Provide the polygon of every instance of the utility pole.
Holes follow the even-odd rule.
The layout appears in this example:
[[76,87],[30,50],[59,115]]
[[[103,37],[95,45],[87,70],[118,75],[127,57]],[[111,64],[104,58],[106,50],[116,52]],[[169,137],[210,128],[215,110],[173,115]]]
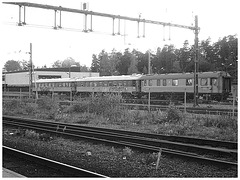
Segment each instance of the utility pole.
[[30,56],[29,69],[29,99],[32,95],[33,90],[32,87],[33,74],[33,70],[32,57],[32,43],[30,43],[30,53],[29,51]]
[[150,76],[151,72],[151,57],[150,50],[148,50],[148,73]]
[[198,17],[196,14],[195,19],[195,53],[194,68],[194,105],[193,105],[194,107],[198,106],[198,65],[199,67],[198,62],[198,35],[199,31],[198,26]]
[[[148,50],[148,75],[152,74],[151,73],[151,67],[150,69],[151,65],[151,57],[150,50]],[[149,86],[148,99],[148,110],[150,113],[151,108],[150,110],[151,102],[151,95],[150,88]],[[150,86],[150,85],[150,79],[148,83],[149,83],[148,85]]]

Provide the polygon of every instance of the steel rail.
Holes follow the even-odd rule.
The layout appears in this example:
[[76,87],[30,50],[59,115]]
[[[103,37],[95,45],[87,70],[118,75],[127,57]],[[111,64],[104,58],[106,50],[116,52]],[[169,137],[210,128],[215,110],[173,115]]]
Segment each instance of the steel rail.
[[11,120],[23,122],[23,121],[28,122],[37,123],[48,124],[52,124],[52,126],[63,126],[63,128],[66,126],[70,128],[72,128],[76,130],[81,129],[86,129],[89,131],[97,130],[95,131],[101,131],[105,133],[114,133],[118,134],[129,135],[137,137],[137,136],[142,137],[154,139],[172,141],[176,142],[180,142],[192,144],[209,146],[214,147],[223,147],[229,149],[233,149],[233,150],[238,148],[238,144],[237,142],[223,141],[198,138],[192,137],[182,136],[166,135],[160,134],[146,133],[129,131],[125,130],[113,129],[97,127],[82,126],[78,124],[72,124],[56,122],[45,121],[43,120],[24,118],[20,118],[11,116],[3,116],[3,120],[7,120],[9,121]]
[[22,151],[12,148],[6,146],[2,146],[3,156],[6,152],[6,154],[10,154],[19,158],[27,159],[27,160],[35,162],[39,164],[53,168],[61,171],[71,175],[74,177],[89,177],[94,178],[98,177],[102,178],[106,178],[108,177],[94,172],[93,172],[83,169],[66,164],[59,162],[46,158],[42,157],[32,154]]
[[[211,114],[224,115],[232,114],[233,112],[233,110],[231,109],[226,109],[208,108],[200,108],[192,107],[188,107],[187,106],[186,111],[190,113],[205,114]],[[129,104],[125,103],[122,105],[127,106],[132,107],[132,108],[137,106],[137,107],[141,108],[145,110],[148,110],[148,105],[146,104]],[[163,110],[167,110],[169,107],[170,106],[156,105],[150,105],[151,110],[156,110],[158,109]],[[238,111],[236,108],[234,111],[234,116],[236,116],[238,115]],[[184,107],[175,107],[178,109],[182,111],[184,111]]]
[[[91,131],[84,129],[71,129],[71,127],[67,126],[62,126],[64,127],[58,129],[58,130],[62,129],[62,133],[63,132],[75,135],[82,135],[101,138],[103,139],[112,140],[122,141],[141,144],[142,145],[147,145],[156,147],[161,148],[166,148],[177,149],[181,151],[187,151],[191,153],[199,153],[199,152],[203,153],[216,155],[216,154],[220,156],[226,156],[232,158],[237,159],[237,151],[235,150],[219,149],[209,147],[205,147],[188,144],[173,142],[171,142],[163,140],[159,140],[147,139],[145,138],[126,135],[113,133],[95,131]],[[29,128],[38,128],[52,130],[56,130],[57,128],[50,125],[46,125],[39,124],[35,125],[31,124]],[[17,122],[19,123],[11,122],[4,122],[5,124],[12,125],[20,126],[29,127],[29,123],[25,123]]]
[[[37,130],[51,133],[55,133],[68,136],[93,140],[96,141],[102,141],[100,142],[115,144],[123,146],[129,146],[135,148],[136,148],[147,151],[155,151],[153,152],[159,151],[159,147],[149,145],[145,145],[133,142],[119,141],[112,140],[106,139],[102,139],[94,137],[90,137],[85,135],[74,134],[66,132],[65,131],[61,132],[54,130],[47,129],[44,127],[45,128],[34,127],[27,125],[14,124],[8,123],[10,125],[20,126],[25,128],[29,128]],[[164,148],[162,148],[164,153],[174,155],[180,156],[185,158],[189,158],[191,159],[205,161],[220,165],[235,166],[237,166],[237,163],[233,162],[219,160],[208,158],[191,153],[187,153],[182,151],[172,150]]]

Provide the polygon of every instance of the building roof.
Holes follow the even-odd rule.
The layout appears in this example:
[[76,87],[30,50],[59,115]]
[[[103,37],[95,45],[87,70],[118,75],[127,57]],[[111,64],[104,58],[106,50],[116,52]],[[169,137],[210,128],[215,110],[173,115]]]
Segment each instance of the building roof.
[[[50,71],[54,72],[52,71],[57,72],[69,72],[69,68],[67,67],[63,67],[65,68],[46,68],[34,69],[35,73],[37,71]],[[80,72],[80,67],[72,67],[70,68],[71,72]],[[20,70],[22,71],[18,71],[6,72],[6,74],[17,73],[25,72],[29,72],[29,70]]]

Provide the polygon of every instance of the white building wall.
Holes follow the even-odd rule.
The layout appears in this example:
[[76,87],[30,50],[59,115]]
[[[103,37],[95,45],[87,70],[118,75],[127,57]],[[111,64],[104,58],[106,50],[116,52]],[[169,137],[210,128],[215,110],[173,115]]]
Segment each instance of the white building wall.
[[[29,72],[16,72],[14,73],[7,73],[5,79],[5,83],[3,80],[2,84],[6,84],[14,86],[28,86],[29,84]],[[37,81],[39,76],[39,75],[54,76],[59,76],[62,78],[68,78],[69,76],[69,72],[65,72],[47,71],[35,71],[33,74],[33,81],[35,81],[35,77]],[[98,77],[99,75],[99,73],[93,72],[70,72],[71,76],[71,78],[78,77],[76,78],[91,77]]]

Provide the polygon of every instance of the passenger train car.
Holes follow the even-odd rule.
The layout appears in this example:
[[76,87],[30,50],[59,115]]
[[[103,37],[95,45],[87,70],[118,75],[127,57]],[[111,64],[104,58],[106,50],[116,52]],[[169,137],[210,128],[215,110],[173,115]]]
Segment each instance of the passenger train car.
[[[36,87],[38,87],[33,89],[39,93],[46,91],[58,93],[70,92],[76,95],[86,95],[90,93],[101,92],[110,92],[121,93],[125,96],[134,96],[139,98],[151,92],[151,97],[160,98],[164,98],[170,93],[180,97],[182,97],[186,91],[190,97],[193,97],[194,85],[194,73],[174,73],[172,74],[144,75],[136,74],[131,75],[115,76],[90,77],[80,78],[48,79],[44,79],[36,81]],[[229,74],[222,71],[216,72],[208,72],[198,73],[198,90],[199,96],[205,96],[216,100],[220,100],[227,97],[231,91],[231,78]]]
[[55,93],[60,92],[58,93],[70,92],[70,91],[77,95],[81,95],[86,96],[90,94],[91,93],[102,92],[109,92],[122,93],[123,95],[134,94],[138,93],[141,91],[140,80],[139,80],[142,75],[137,74],[133,74],[133,75],[111,76],[94,77],[76,78],[53,79],[37,80],[35,84],[37,88],[34,87],[34,91],[38,90],[37,91],[38,93],[53,92]]
[[[175,73],[173,74],[147,75],[141,78],[142,84],[141,91],[146,93],[151,92],[152,96],[159,97],[159,95],[166,95],[170,93],[174,93],[176,95],[182,95],[186,92],[191,96],[193,96],[194,88],[194,73]],[[231,91],[231,78],[228,73],[221,71],[216,72],[206,72],[198,73],[198,92],[199,96],[219,100],[227,97]]]

